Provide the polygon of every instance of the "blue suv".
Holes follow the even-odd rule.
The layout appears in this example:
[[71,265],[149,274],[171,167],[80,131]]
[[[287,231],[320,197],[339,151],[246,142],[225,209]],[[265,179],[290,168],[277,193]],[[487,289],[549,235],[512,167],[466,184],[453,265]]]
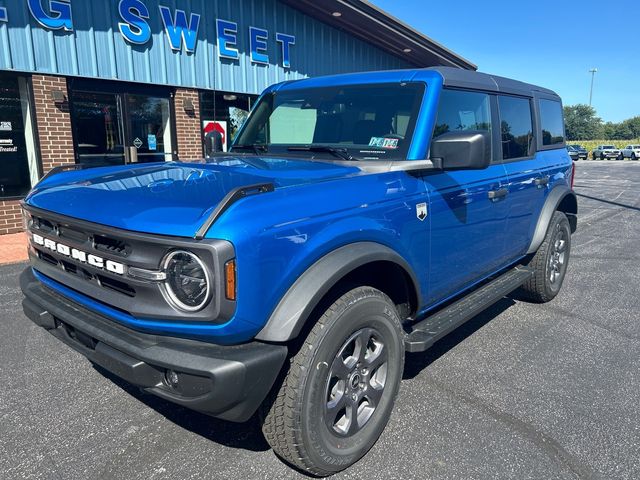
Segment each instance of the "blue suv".
[[229,151],[195,163],[162,163],[86,169],[79,165],[51,172],[30,193],[22,205],[29,236],[31,264],[21,277],[26,316],[106,370],[158,397],[225,420],[245,421],[260,411],[264,436],[282,459],[314,475],[330,475],[355,463],[373,446],[388,422],[399,387],[406,352],[420,352],[510,292],[535,302],[548,302],[558,294],[566,274],[577,217],[577,200],[572,188],[574,167],[566,148],[561,99],[550,90],[491,75],[448,68],[354,74],[281,83],[265,90]]

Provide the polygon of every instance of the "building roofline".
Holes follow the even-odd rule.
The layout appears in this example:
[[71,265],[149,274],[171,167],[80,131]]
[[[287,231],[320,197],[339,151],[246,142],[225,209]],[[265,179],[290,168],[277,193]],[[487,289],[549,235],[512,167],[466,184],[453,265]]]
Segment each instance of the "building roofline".
[[[477,66],[461,56],[452,51],[366,0],[279,0],[282,2],[318,20],[347,32],[417,67],[442,66],[450,66],[468,70],[477,70]],[[333,16],[334,12],[341,16]]]

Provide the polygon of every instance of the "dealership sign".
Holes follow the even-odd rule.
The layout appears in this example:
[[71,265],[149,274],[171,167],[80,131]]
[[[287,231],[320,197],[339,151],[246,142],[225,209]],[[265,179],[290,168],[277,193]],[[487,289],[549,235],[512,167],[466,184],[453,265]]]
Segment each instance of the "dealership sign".
[[[184,50],[188,53],[195,53],[201,19],[201,15],[196,13],[188,14],[182,10],[159,5],[158,10],[170,48],[174,51],[179,52]],[[118,11],[121,20],[118,24],[118,30],[127,42],[137,45],[145,45],[151,40],[152,32],[148,21],[151,17],[151,12],[143,0],[119,0]],[[282,67],[291,68],[291,48],[295,43],[295,36],[277,32],[272,36],[267,30],[249,26],[248,33],[250,62],[260,64],[270,64],[268,46],[270,41],[278,44],[282,53]],[[72,8],[72,0],[25,0],[34,19],[43,27],[54,30],[74,31]],[[237,23],[221,19],[216,19],[216,29],[219,58],[238,60],[240,56],[238,48],[239,28]],[[0,7],[0,21],[8,22],[8,14],[6,8]]]

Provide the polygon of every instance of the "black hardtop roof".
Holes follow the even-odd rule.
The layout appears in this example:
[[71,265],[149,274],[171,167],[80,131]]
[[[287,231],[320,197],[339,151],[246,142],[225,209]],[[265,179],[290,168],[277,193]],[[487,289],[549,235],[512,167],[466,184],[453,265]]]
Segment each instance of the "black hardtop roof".
[[559,97],[554,91],[545,88],[511,79],[493,75],[451,67],[430,67],[426,69],[439,72],[443,77],[445,86],[465,88],[470,88],[503,93],[528,96],[532,97],[536,93],[541,93],[552,96]]

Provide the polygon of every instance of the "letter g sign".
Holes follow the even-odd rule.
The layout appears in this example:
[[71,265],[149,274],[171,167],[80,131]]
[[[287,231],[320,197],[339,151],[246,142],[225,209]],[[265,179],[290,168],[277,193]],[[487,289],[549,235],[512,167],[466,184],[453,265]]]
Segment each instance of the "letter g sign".
[[62,29],[66,31],[73,31],[72,13],[70,0],[48,0],[50,15],[43,8],[40,0],[27,0],[28,6],[31,13],[35,20],[44,27],[55,30]]

